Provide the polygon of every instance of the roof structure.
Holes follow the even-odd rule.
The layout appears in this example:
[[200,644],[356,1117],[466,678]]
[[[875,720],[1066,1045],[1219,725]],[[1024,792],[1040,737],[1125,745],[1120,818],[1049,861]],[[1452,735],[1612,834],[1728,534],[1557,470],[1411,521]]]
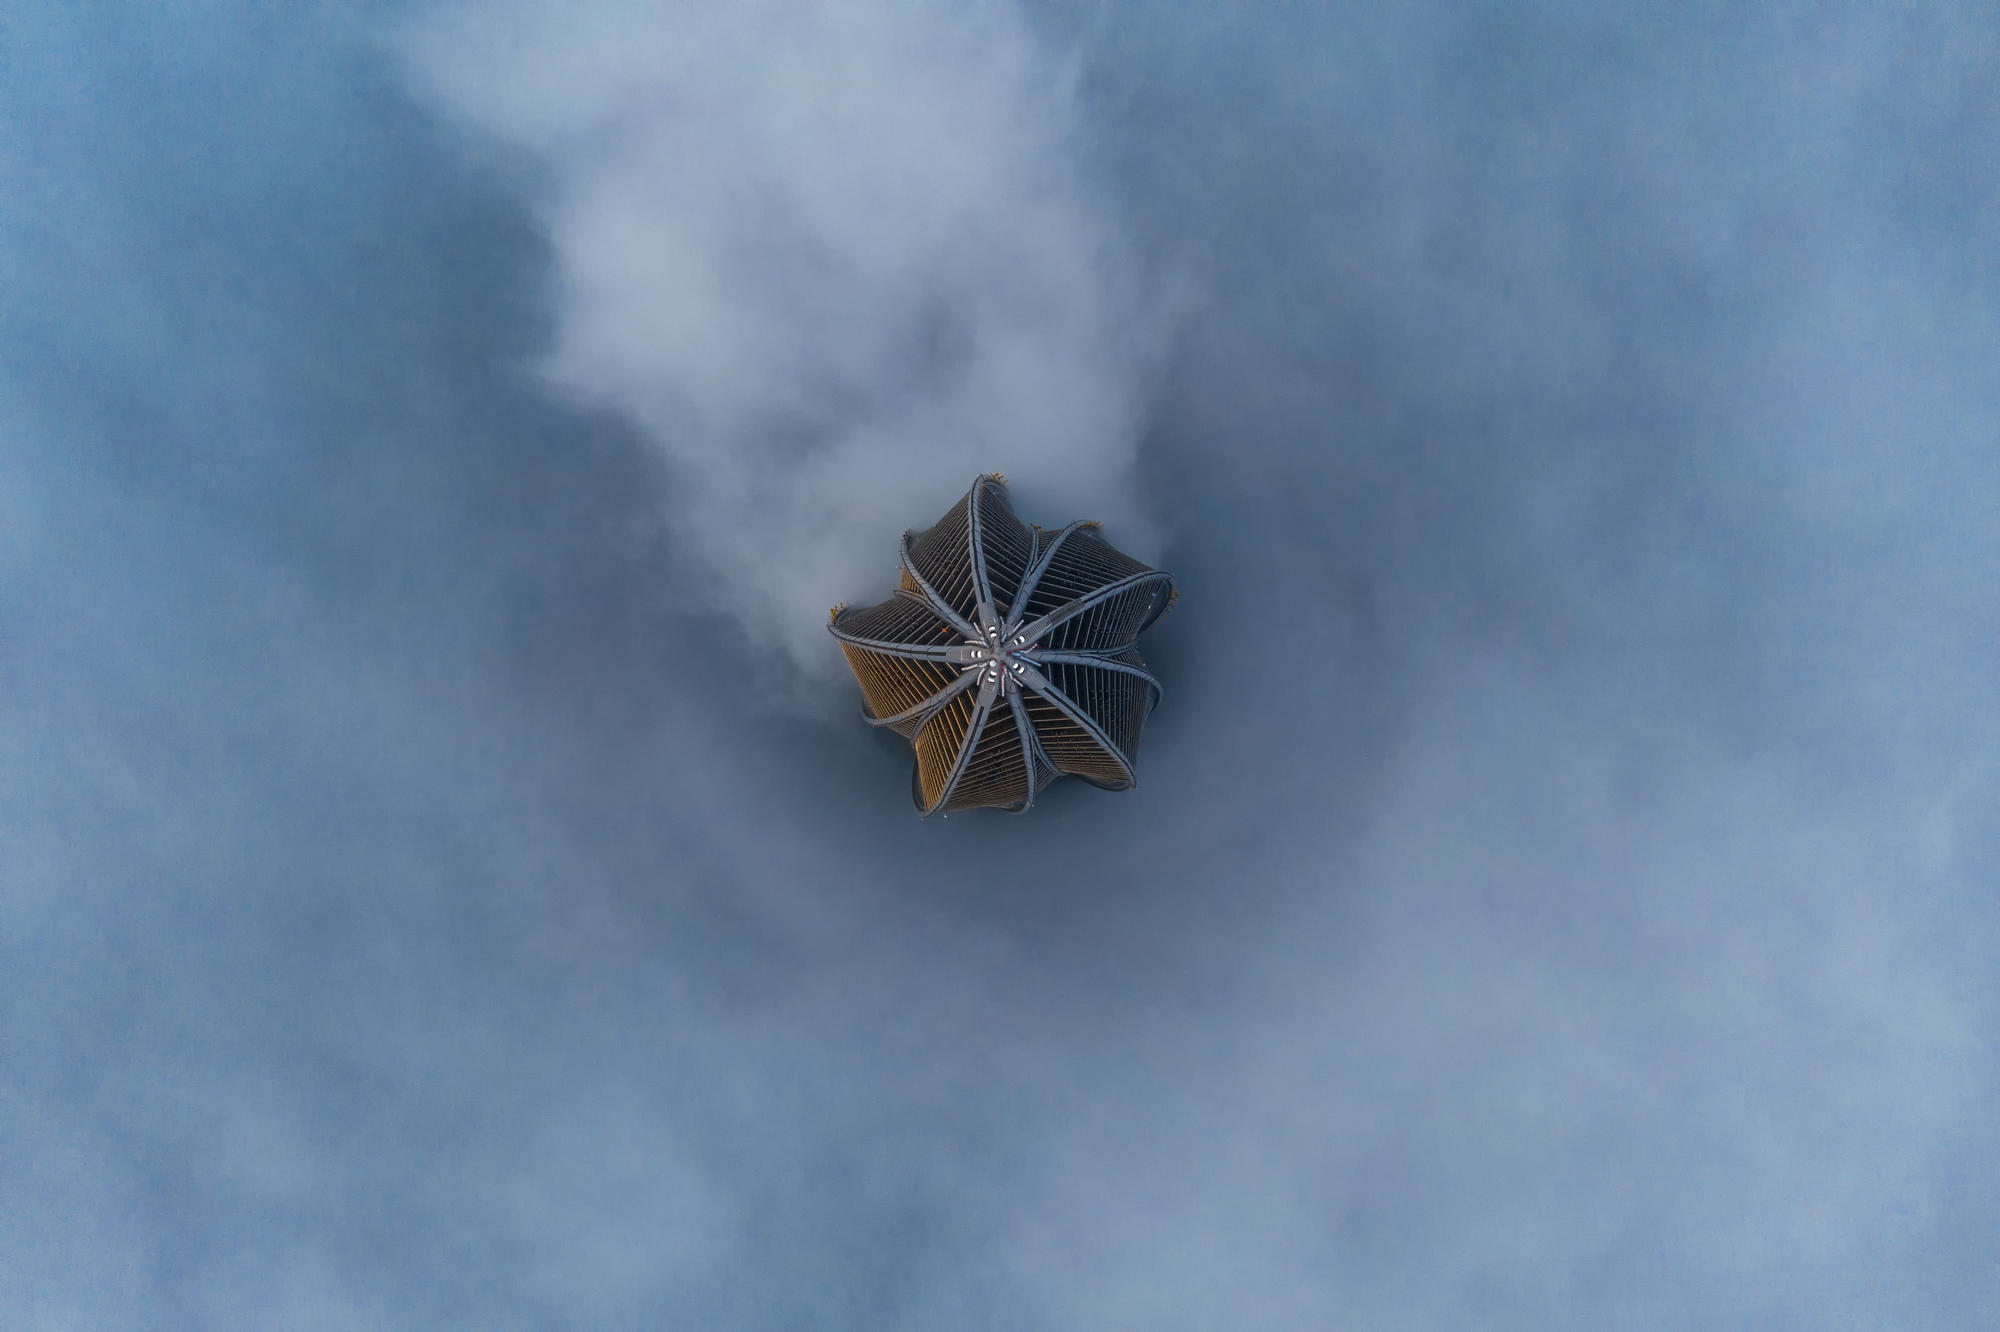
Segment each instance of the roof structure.
[[1078,522],[1053,532],[1021,522],[1009,502],[1003,476],[981,476],[962,499],[930,529],[901,537],[901,585],[887,600],[864,609],[834,608],[829,623],[863,691],[866,720],[909,737],[916,753],[912,798],[922,815],[987,806],[1023,813],[1046,786],[1068,774],[1114,791],[1135,785],[1134,762],[1144,721],[1160,697],[1160,686],[1136,648],[1136,638],[1170,606],[1176,594],[1170,577],[1119,552],[1103,539],[1096,523]]

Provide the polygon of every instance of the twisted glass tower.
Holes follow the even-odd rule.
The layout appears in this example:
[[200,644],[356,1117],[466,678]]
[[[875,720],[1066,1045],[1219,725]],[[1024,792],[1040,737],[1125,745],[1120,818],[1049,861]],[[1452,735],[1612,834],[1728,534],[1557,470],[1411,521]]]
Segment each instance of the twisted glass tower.
[[922,815],[988,806],[1024,812],[1047,785],[1067,774],[1115,791],[1135,785],[1134,761],[1144,721],[1161,694],[1136,645],[1137,637],[1170,606],[1175,594],[1170,576],[1119,553],[1100,536],[1096,524],[1079,522],[1053,532],[1022,523],[1010,505],[1002,476],[986,475],[931,529],[901,538],[901,585],[887,600],[864,609],[833,608],[830,626],[862,688],[867,720],[910,738],[916,753],[912,798]]

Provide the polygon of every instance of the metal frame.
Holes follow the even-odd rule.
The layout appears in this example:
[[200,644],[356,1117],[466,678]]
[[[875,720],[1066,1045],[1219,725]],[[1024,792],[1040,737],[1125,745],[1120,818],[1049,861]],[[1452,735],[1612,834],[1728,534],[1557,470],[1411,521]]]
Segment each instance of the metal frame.
[[1161,696],[1160,685],[1137,651],[1136,640],[1177,598],[1170,575],[1141,565],[1103,541],[1094,523],[1077,522],[1052,533],[1021,523],[1008,500],[1002,476],[982,476],[939,522],[920,533],[905,532],[898,547],[904,584],[886,601],[860,609],[835,606],[829,624],[863,690],[866,720],[909,737],[917,753],[912,797],[922,815],[986,806],[1024,813],[1049,783],[1071,774],[1113,790],[1135,786],[1134,759],[1143,722]]

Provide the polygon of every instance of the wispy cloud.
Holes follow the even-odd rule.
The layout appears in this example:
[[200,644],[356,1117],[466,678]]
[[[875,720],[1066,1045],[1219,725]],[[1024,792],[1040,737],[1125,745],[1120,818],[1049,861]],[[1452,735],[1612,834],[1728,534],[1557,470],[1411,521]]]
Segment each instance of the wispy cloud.
[[541,206],[555,265],[557,332],[544,369],[564,390],[626,414],[672,465],[671,523],[714,574],[716,600],[809,673],[835,664],[821,628],[828,603],[876,596],[889,584],[895,532],[927,522],[979,471],[1010,471],[1062,521],[1083,515],[1117,523],[1122,538],[1144,542],[1133,486],[1138,381],[1159,327],[1134,294],[1118,231],[1086,182],[1073,77],[1010,6],[771,0],[749,5],[656,5],[614,0],[560,8],[501,2],[454,6],[404,34],[420,82],[464,121],[528,152],[546,175]]

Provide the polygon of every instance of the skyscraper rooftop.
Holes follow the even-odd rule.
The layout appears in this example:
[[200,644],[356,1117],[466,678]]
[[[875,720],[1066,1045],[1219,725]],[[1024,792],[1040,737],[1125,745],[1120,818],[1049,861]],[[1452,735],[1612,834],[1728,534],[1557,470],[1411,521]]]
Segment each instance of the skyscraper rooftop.
[[861,687],[867,720],[910,738],[916,753],[912,798],[922,815],[988,806],[1023,813],[1047,786],[1067,774],[1116,791],[1135,785],[1134,763],[1144,721],[1160,697],[1160,687],[1135,643],[1175,597],[1171,576],[1135,561],[1105,542],[1095,523],[1079,522],[1052,532],[1021,522],[1010,505],[1003,478],[995,474],[979,478],[960,501],[927,531],[902,535],[900,587],[886,600],[864,609],[834,608],[829,625]]

